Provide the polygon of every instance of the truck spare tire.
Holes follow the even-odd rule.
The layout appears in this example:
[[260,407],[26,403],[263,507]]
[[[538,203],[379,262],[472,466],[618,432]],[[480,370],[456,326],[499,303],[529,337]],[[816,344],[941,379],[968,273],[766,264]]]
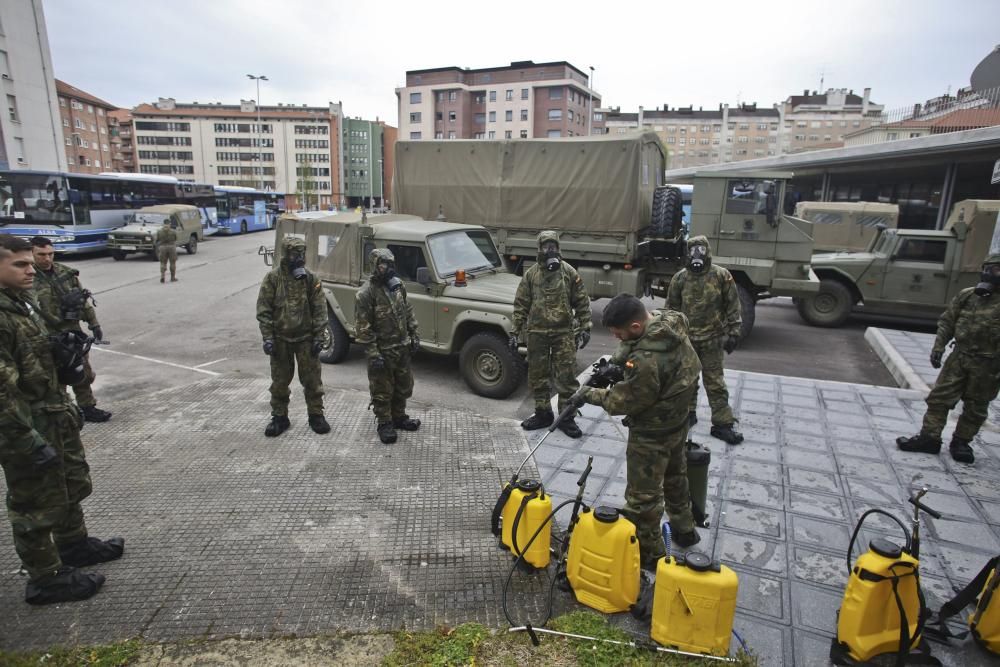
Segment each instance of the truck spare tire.
[[649,232],[651,236],[667,238],[673,238],[680,232],[683,216],[683,208],[682,195],[679,189],[667,186],[661,186],[654,191]]

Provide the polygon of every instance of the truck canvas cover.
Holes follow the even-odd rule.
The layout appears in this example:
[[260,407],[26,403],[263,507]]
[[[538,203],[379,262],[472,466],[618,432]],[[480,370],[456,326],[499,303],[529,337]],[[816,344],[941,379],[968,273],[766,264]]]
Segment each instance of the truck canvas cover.
[[541,231],[547,229],[599,232],[634,232],[648,226],[654,189],[663,182],[664,150],[654,132],[637,132],[628,134],[581,138],[491,141],[478,140],[404,141],[396,142],[393,211],[433,220],[442,212],[449,221],[498,228]]
[[813,222],[814,252],[863,251],[867,249],[871,240],[877,234],[877,225],[884,225],[888,228],[896,228],[899,212],[898,205],[873,202],[815,202],[810,201],[797,203],[794,216]]
[[955,205],[945,225],[945,230],[951,230],[959,221],[964,222],[968,229],[962,253],[960,268],[962,272],[969,272],[978,273],[988,253],[1000,213],[1000,200],[963,200]]

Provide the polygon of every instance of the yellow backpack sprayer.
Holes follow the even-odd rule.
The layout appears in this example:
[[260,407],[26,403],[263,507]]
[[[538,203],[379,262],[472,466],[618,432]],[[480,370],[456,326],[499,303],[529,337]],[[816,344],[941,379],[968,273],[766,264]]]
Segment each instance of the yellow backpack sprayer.
[[[901,521],[891,514],[879,509],[871,509],[862,514],[852,534],[847,553],[849,578],[838,615],[837,634],[831,645],[830,659],[836,665],[848,665],[867,661],[876,656],[888,653],[896,653],[896,664],[941,664],[930,654],[922,635],[928,614],[919,579],[919,513],[923,511],[937,519],[941,515],[920,501],[929,489],[925,487],[908,500],[914,507],[911,533]],[[900,546],[882,536],[871,540],[868,551],[861,555],[852,568],[850,561],[856,539],[865,519],[874,514],[885,516],[900,526],[905,538],[905,546]]]
[[[950,601],[943,605],[936,618],[934,626],[929,625],[926,629],[928,636],[947,642],[948,638],[963,639],[970,634],[979,646],[989,653],[1000,656],[1000,556],[994,556],[969,584]],[[966,606],[975,602],[975,608],[966,621],[970,629],[966,632],[954,634],[944,625],[948,619],[962,611]]]

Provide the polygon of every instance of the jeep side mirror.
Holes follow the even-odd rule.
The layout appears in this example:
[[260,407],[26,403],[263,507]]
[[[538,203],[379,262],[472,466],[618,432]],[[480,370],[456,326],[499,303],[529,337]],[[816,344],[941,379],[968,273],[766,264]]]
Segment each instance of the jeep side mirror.
[[416,269],[416,280],[421,286],[428,287],[431,283],[430,269],[427,267],[420,267]]

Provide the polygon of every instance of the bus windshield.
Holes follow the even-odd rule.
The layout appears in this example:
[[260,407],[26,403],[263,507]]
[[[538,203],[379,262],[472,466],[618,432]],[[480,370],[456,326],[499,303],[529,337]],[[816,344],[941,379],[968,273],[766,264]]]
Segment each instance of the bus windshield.
[[8,173],[0,173],[0,201],[2,208],[0,215],[0,225],[15,223],[32,223],[52,225],[73,225],[73,217],[66,185],[66,178],[62,175],[26,173],[22,174]]

